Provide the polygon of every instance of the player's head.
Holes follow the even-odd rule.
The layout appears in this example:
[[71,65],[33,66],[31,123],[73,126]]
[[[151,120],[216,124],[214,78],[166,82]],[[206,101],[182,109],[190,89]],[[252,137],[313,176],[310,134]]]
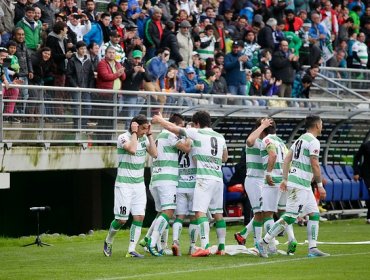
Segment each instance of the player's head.
[[131,131],[131,125],[134,121],[135,122],[139,125],[137,135],[139,137],[141,137],[148,132],[149,128],[149,123],[148,119],[143,115],[141,114],[136,116],[131,120],[130,127],[130,133]]
[[306,117],[305,122],[305,126],[306,130],[315,133],[316,135],[320,135],[322,130],[322,121],[319,115],[310,115]]
[[[272,121],[270,126],[264,129],[262,135],[263,133],[265,137],[266,136],[270,134],[276,134],[276,124],[274,120],[273,119],[273,118],[268,117],[266,118],[262,118],[264,119],[268,119]],[[262,119],[261,120],[262,122]]]
[[199,111],[195,113],[194,113],[192,117],[192,121],[195,125],[195,126],[200,128],[211,127],[211,119],[210,114],[206,111]]
[[185,125],[185,121],[184,117],[181,114],[175,113],[169,118],[169,122],[176,124],[177,126],[184,127]]

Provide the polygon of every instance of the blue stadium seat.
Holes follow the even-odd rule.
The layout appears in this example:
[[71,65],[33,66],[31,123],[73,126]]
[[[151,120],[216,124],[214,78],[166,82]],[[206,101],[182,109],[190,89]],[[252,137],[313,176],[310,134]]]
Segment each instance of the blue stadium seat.
[[328,203],[332,203],[331,202],[333,198],[333,186],[334,188],[333,182],[327,175],[323,167],[324,166],[320,166],[322,177],[323,178],[326,180],[325,188],[326,192],[326,197],[324,201]]
[[[322,168],[324,169],[328,179],[332,180],[333,184],[333,196],[332,201],[340,204],[340,208],[343,208],[342,204],[340,202],[342,201],[342,197],[343,183],[337,176],[334,171],[333,167],[329,165],[325,166]],[[335,207],[333,208],[337,208],[339,207]]]
[[232,166],[223,166],[222,169],[223,174],[223,178],[224,184],[227,184],[230,180],[233,175],[234,171],[235,173],[235,168]]
[[354,200],[351,198],[352,190],[352,184],[351,179],[350,181],[340,165],[334,165],[333,167],[334,171],[338,178],[339,179],[343,182],[342,199],[343,201],[347,201]]
[[[352,196],[353,200],[368,200],[369,198],[369,194],[367,189],[362,179],[361,180],[357,182],[353,180],[352,184],[355,184],[355,186],[356,187],[352,188]],[[344,165],[344,170],[347,175],[349,178],[353,178],[354,172],[352,166],[346,165],[345,167]]]

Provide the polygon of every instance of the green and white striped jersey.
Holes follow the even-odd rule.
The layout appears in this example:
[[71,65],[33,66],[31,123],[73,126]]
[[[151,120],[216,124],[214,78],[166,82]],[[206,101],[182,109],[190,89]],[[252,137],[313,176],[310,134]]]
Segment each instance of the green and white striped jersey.
[[253,146],[251,147],[246,146],[246,161],[247,171],[246,175],[249,177],[254,177],[263,178],[265,177],[263,163],[261,155],[262,141],[261,139],[257,138]]
[[282,139],[280,138],[275,134],[269,134],[262,140],[261,149],[261,154],[263,161],[263,167],[265,172],[267,170],[268,158],[268,150],[273,148],[277,156],[273,169],[271,173],[273,181],[276,185],[282,182],[283,172],[283,164],[285,157],[287,153],[287,149]]
[[225,140],[223,136],[210,128],[202,128],[198,129],[194,128],[189,128],[185,130],[188,137],[190,137],[194,142],[194,157],[196,161],[197,171],[197,178],[201,178],[211,180],[219,181],[223,181],[223,177],[221,168],[222,164],[222,159],[223,151],[227,149]]
[[294,143],[289,149],[292,150],[293,154],[292,162],[288,176],[288,186],[301,189],[311,189],[311,183],[313,176],[312,167],[310,163],[310,156],[315,156],[319,157],[320,149],[320,143],[318,139],[310,133],[305,133],[297,139]]
[[131,132],[126,132],[126,133],[119,135],[117,143],[118,161],[118,167],[116,180],[115,185],[119,187],[125,184],[135,184],[144,182],[144,171],[146,156],[147,151],[146,150],[149,145],[149,141],[146,135],[138,139],[137,149],[135,155],[131,154],[123,148],[123,145],[131,139]]
[[164,129],[158,135],[156,139],[157,151],[157,158],[153,159],[151,185],[154,186],[173,185],[178,185],[179,174],[178,169],[178,150],[176,145],[180,140],[175,134],[169,131]]
[[177,189],[177,192],[182,193],[190,193],[194,191],[196,180],[196,164],[193,157],[194,155],[194,147],[192,143],[192,148],[190,152],[189,153],[185,153],[181,151],[179,151],[179,181]]

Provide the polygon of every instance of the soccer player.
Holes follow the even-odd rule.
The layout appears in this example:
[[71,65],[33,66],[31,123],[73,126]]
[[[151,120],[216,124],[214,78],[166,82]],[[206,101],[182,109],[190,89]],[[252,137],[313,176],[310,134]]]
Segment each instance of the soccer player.
[[204,111],[198,111],[191,117],[194,124],[194,128],[180,128],[169,122],[165,121],[160,114],[153,117],[153,123],[158,123],[165,128],[177,134],[186,136],[190,138],[194,141],[194,155],[197,164],[196,183],[194,191],[193,211],[195,211],[196,221],[200,230],[201,246],[191,255],[195,257],[206,256],[210,255],[209,244],[209,230],[210,232],[209,222],[206,215],[208,208],[216,221],[216,231],[218,239],[218,247],[217,254],[221,255],[225,255],[226,222],[223,218],[223,178],[221,168],[222,162],[227,162],[228,154],[225,140],[222,135],[214,131],[211,127],[211,118],[208,112]]
[[108,257],[112,256],[112,246],[115,236],[121,227],[127,222],[130,213],[133,215],[133,221],[130,230],[130,241],[128,251],[125,257],[135,257],[142,258],[143,256],[135,251],[136,246],[141,234],[142,225],[145,214],[146,202],[146,188],[144,182],[144,169],[147,151],[153,158],[157,158],[157,149],[151,131],[151,127],[147,118],[143,115],[138,115],[131,120],[130,126],[130,130],[120,135],[117,142],[118,158],[119,163],[115,185],[114,196],[114,210],[115,218],[112,222],[108,233],[104,243],[104,255]]
[[[176,208],[176,191],[179,179],[178,156],[179,150],[183,152],[190,152],[190,140],[180,139],[173,133],[165,129],[163,129],[158,135],[156,139],[157,151],[158,155],[153,161],[152,175],[150,189],[155,202],[156,211],[161,214],[153,222],[154,224],[152,232],[147,240],[146,247],[153,256],[161,256],[162,254],[161,237],[165,232],[169,225],[169,221],[172,217]],[[174,114],[170,117],[169,122],[179,127],[184,127],[185,123],[183,116],[179,114]]]
[[235,233],[234,236],[239,245],[245,245],[246,239],[250,232],[254,231],[254,243],[262,238],[262,231],[263,219],[261,206],[262,204],[262,198],[261,194],[265,176],[261,152],[263,131],[272,124],[273,120],[269,118],[265,118],[261,119],[258,119],[254,130],[247,138],[246,157],[247,172],[244,186],[251,204],[254,216],[247,226],[240,232]]
[[[184,218],[188,216],[190,220],[189,228],[188,230],[190,242],[189,251],[189,255],[195,252],[195,245],[199,233],[198,228],[196,224],[195,214],[192,210],[193,202],[194,190],[196,182],[196,164],[194,160],[194,148],[193,148],[187,153],[179,151],[179,181],[177,189],[176,212],[176,218],[173,224],[173,243],[172,248],[173,256],[181,256],[180,243],[179,238],[181,234],[183,223]],[[188,128],[192,127],[192,122],[186,127]],[[194,142],[192,143],[192,147],[194,147]]]
[[[272,121],[269,127],[265,128],[262,134],[263,137],[261,145],[261,153],[264,172],[265,170],[265,182],[261,192],[262,198],[262,204],[261,209],[263,213],[264,228],[266,233],[274,223],[273,214],[281,211],[285,209],[287,196],[286,193],[282,193],[278,187],[282,180],[282,168],[284,159],[287,152],[287,149],[282,139],[276,135],[276,123],[271,119]],[[276,255],[277,251],[274,238],[269,245],[269,252]],[[289,228],[288,233],[288,239],[294,239],[292,228]]]
[[268,257],[266,248],[270,241],[281,232],[289,225],[293,224],[298,216],[303,213],[309,215],[309,220],[307,226],[308,248],[308,257],[315,257],[328,256],[329,254],[323,252],[318,249],[316,244],[319,228],[319,211],[311,186],[312,179],[316,180],[321,199],[325,199],[326,193],[322,183],[319,162],[320,143],[317,138],[321,133],[323,127],[321,117],[314,115],[306,116],[305,124],[307,132],[298,138],[291,147],[284,161],[283,168],[283,180],[280,185],[281,191],[287,191],[288,195],[286,208],[286,212],[271,228],[264,238],[257,242],[257,249],[259,250],[261,257]]

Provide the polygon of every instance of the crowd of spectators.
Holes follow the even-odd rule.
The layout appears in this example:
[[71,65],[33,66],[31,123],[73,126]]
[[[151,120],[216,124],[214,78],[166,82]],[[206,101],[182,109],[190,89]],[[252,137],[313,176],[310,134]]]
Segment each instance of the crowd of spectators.
[[[40,92],[33,90],[7,88],[8,83],[59,86],[61,91],[44,93],[44,99],[49,100],[90,102],[96,100],[100,102],[119,102],[118,113],[130,117],[138,113],[141,105],[148,101],[141,95],[119,95],[115,101],[111,94],[73,94],[63,91],[63,86],[139,91],[166,92],[168,95],[150,95],[150,103],[161,105],[194,105],[202,103],[229,104],[263,106],[305,106],[304,102],[281,102],[277,99],[238,99],[231,96],[260,96],[309,98],[310,87],[318,73],[320,65],[335,67],[365,69],[369,67],[368,52],[370,41],[370,6],[368,1],[354,0],[181,0],[119,0],[99,5],[99,12],[95,0],[2,0],[0,4],[0,60],[1,82],[5,84],[4,99],[18,99],[18,102],[7,102],[3,113],[38,114],[38,107],[26,101],[40,98]],[[61,116],[51,121],[62,121],[66,110],[89,116],[92,110],[91,106],[84,106],[80,112],[77,108],[61,104],[46,104],[44,113]],[[222,98],[206,99],[170,96],[172,92],[197,93],[204,95],[221,94],[230,96],[227,100]],[[106,116],[113,115],[105,108],[96,111]],[[345,71],[332,74],[340,78],[345,76]],[[9,117],[4,120],[19,122],[19,118]],[[29,117],[21,120],[33,122],[35,118]],[[309,70],[303,71],[302,65],[310,65]],[[169,114],[172,109],[167,109],[164,113]]]

